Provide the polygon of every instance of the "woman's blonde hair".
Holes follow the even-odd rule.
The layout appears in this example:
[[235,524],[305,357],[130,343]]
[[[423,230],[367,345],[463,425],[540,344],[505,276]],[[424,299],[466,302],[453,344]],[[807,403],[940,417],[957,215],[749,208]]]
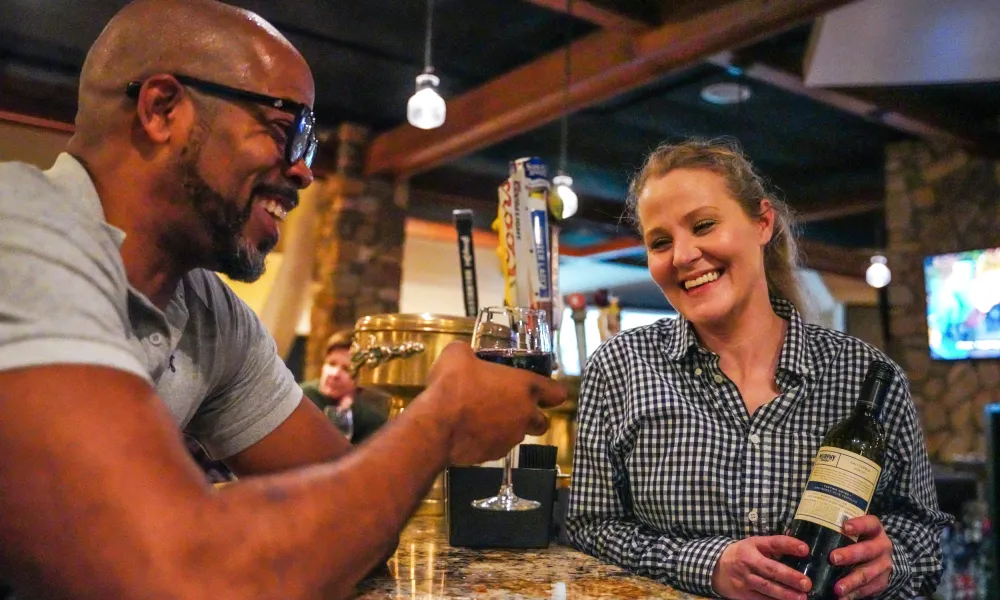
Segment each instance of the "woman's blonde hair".
[[803,311],[802,296],[795,274],[798,264],[798,251],[792,214],[787,204],[766,190],[765,182],[745,156],[735,140],[722,138],[710,140],[691,139],[677,144],[664,143],[651,153],[632,181],[627,206],[627,215],[642,233],[637,210],[638,197],[649,180],[661,177],[676,169],[704,169],[717,174],[726,180],[729,191],[749,218],[758,218],[761,214],[761,200],[768,199],[774,212],[774,228],[772,237],[764,249],[764,268],[769,294],[787,300],[799,311]]

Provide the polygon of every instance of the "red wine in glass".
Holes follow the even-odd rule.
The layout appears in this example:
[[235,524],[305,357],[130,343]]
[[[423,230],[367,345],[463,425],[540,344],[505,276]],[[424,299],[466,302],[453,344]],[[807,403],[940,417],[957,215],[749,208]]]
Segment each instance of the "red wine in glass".
[[528,370],[547,377],[552,375],[553,367],[553,353],[505,349],[478,350],[475,355],[480,359],[490,362],[497,363],[516,368]]

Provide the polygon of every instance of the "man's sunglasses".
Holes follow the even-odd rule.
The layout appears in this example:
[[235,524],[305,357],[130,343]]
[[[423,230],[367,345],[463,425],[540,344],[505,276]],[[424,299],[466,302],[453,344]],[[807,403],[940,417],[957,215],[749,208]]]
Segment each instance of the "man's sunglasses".
[[[295,115],[286,132],[285,158],[289,166],[293,166],[303,159],[307,167],[311,167],[318,145],[315,133],[315,115],[309,106],[297,102],[239,89],[185,75],[171,74],[174,78],[182,84],[199,90],[207,94],[226,99],[251,102],[283,111]],[[129,98],[138,99],[143,81],[132,81],[127,84],[125,92]]]

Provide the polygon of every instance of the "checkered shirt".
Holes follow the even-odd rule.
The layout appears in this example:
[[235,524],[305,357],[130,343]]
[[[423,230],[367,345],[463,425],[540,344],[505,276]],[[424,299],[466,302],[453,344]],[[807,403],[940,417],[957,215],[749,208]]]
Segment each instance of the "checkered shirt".
[[[868,365],[873,359],[890,360],[878,350],[848,335],[804,322],[789,302],[772,297],[774,312],[790,322],[775,374],[781,394],[750,417],[736,385],[720,369],[718,356],[699,345],[691,325],[684,317],[624,331],[600,347],[586,366],[580,394],[577,439],[567,528],[572,543],[582,551],[698,595],[715,595],[710,582],[715,564],[728,544],[748,536],[783,534],[793,518],[814,457],[827,430],[852,412]],[[870,510],[880,518],[893,544],[890,586],[879,598],[910,598],[933,591],[941,577],[940,531],[952,518],[939,510],[926,448],[904,374],[891,361],[897,372],[881,412],[888,438],[885,464]]]

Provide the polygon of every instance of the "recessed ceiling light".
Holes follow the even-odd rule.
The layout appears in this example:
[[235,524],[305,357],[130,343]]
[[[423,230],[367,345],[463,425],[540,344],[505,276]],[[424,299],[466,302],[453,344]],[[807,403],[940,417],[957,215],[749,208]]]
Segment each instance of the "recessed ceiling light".
[[701,98],[707,102],[719,105],[728,105],[742,103],[751,97],[751,91],[748,86],[734,82],[721,82],[709,85],[702,89],[701,94]]

